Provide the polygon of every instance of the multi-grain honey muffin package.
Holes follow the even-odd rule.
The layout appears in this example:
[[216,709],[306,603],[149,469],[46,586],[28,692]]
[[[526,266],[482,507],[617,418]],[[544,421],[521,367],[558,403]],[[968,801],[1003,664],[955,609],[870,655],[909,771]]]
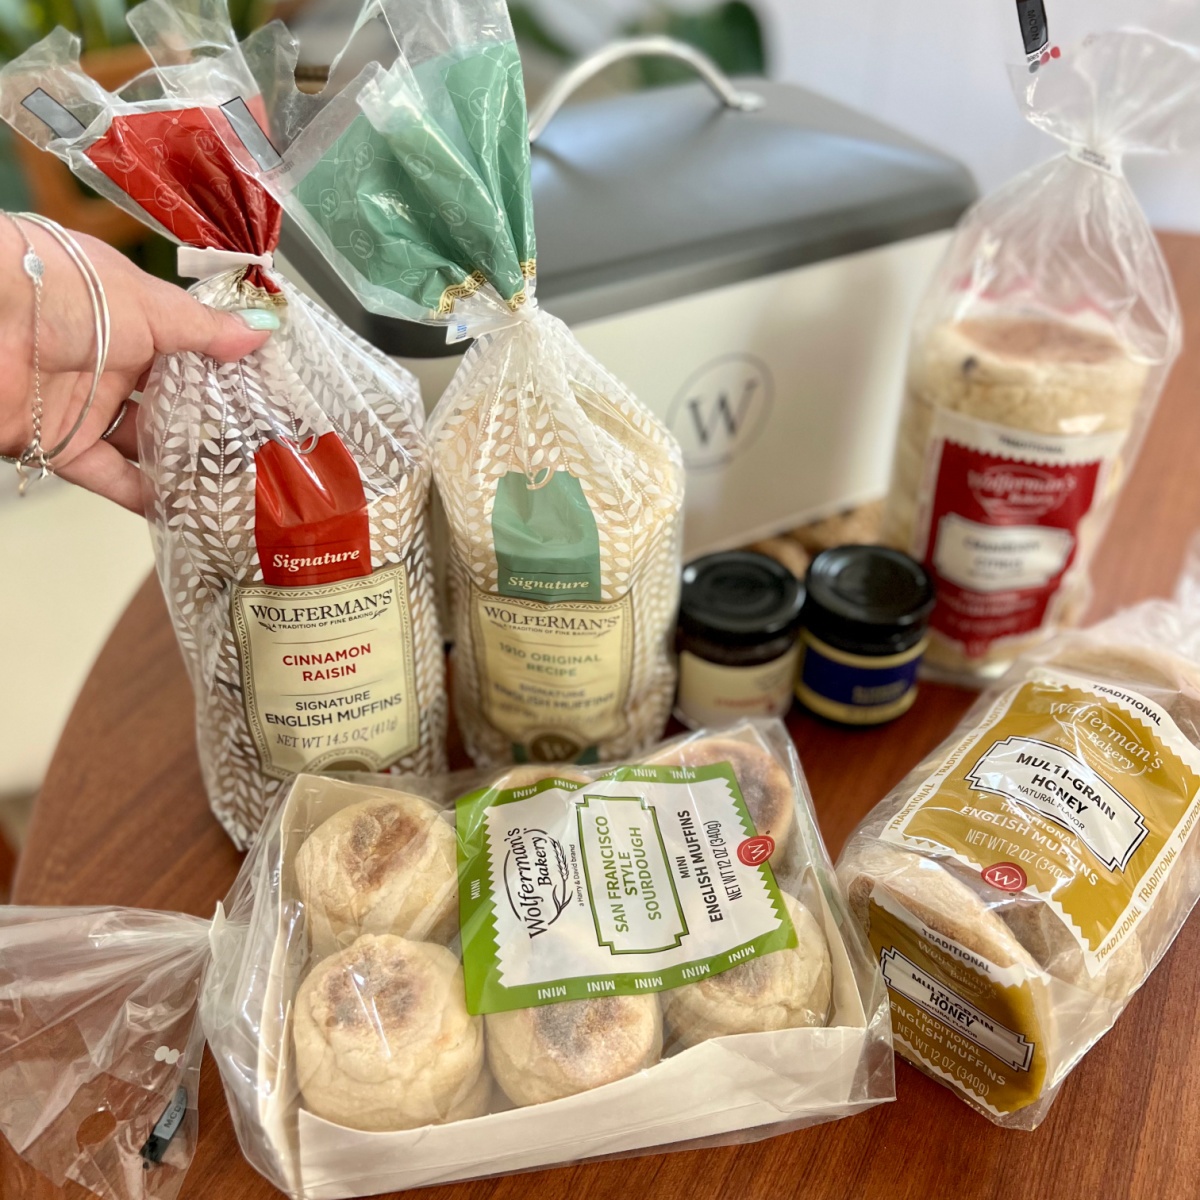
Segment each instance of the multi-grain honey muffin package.
[[[271,266],[282,210],[256,178],[273,152],[262,127],[263,103],[250,77],[227,54],[150,71],[116,95],[106,92],[79,68],[79,41],[61,28],[0,72],[2,116],[26,137],[65,160],[79,179],[179,244],[180,273],[201,276],[192,294],[221,309],[270,308],[281,324],[261,349],[230,365],[189,352],[158,358],[140,399],[139,457],[160,580],[194,689],[199,757],[213,809],[239,847],[247,845],[284,781],[302,770],[443,770],[446,715],[443,651],[434,604],[427,527],[431,464],[416,381],[285,281]],[[148,4],[130,16],[139,33],[153,34],[158,6]],[[233,121],[252,151],[225,139]],[[188,43],[175,42],[176,54],[186,60]]]
[[[128,910],[0,909],[0,1000],[11,1004],[0,1032],[0,1089],[22,1102],[0,1106],[0,1127],[17,1150],[60,1183],[71,1178],[114,1200],[173,1197],[195,1145],[198,1054],[207,1036],[247,1159],[288,1196],[334,1200],[614,1154],[752,1141],[859,1112],[894,1096],[887,993],[823,848],[800,765],[781,721],[763,721],[659,744],[622,766],[520,765],[434,777],[300,775],[267,821],[214,921]],[[107,1106],[118,1128],[80,1149],[79,1124]]]
[[[278,23],[247,40],[243,51],[269,101],[273,137],[282,157],[263,181],[368,310],[443,327],[449,340],[475,339],[427,425],[435,479],[448,522],[447,570],[455,657],[454,702],[465,745],[476,763],[623,760],[662,736],[675,686],[670,642],[678,599],[684,471],[679,448],[663,424],[581,347],[566,326],[538,306],[527,118],[520,60],[504,0],[385,0],[368,4],[321,97],[300,95],[292,79],[297,47]],[[352,79],[346,77],[366,53],[375,57]]]
[[936,579],[938,594],[925,661],[929,670],[966,683],[995,678],[1024,650],[1081,619],[1088,600],[1089,563],[1181,343],[1180,313],[1159,245],[1122,169],[1126,154],[1176,152],[1200,143],[1200,59],[1195,50],[1146,32],[1129,30],[1099,35],[1042,63],[1013,69],[1014,86],[1025,118],[1061,143],[1061,153],[1019,175],[973,206],[962,219],[918,313],[909,354],[906,390],[885,524],[884,539],[919,558]]
[[896,1051],[998,1125],[1031,1130],[1042,1120],[1070,1071],[1112,1026],[1167,951],[1200,894],[1200,567],[1200,543],[1175,601],[1149,601],[1088,629],[1061,633],[1020,659],[1000,682],[984,692],[953,733],[872,811],[847,842],[836,867],[855,917],[866,932],[890,993]]

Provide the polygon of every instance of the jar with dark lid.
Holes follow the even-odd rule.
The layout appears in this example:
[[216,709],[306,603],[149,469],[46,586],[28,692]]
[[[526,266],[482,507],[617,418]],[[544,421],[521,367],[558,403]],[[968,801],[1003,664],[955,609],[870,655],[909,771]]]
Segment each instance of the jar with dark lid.
[[675,714],[691,728],[719,728],[745,718],[783,716],[790,707],[799,653],[798,634],[804,591],[799,580],[774,559],[753,552],[735,551],[708,555],[684,566],[678,636],[680,678]]
[[921,565],[906,554],[885,547],[849,545],[824,551],[813,560],[806,575],[801,660],[795,694],[814,713],[846,724],[865,725],[887,722],[907,711],[916,698],[916,675],[927,641],[928,620],[935,601],[934,583]]

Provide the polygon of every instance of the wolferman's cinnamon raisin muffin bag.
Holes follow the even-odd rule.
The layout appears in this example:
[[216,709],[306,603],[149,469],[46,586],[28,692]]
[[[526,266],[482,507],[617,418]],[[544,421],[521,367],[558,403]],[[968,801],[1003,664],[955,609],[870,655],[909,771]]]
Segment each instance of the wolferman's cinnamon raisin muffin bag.
[[[65,160],[80,179],[180,244],[180,272],[204,277],[192,293],[215,308],[274,308],[282,325],[261,350],[238,363],[219,364],[194,353],[159,358],[142,397],[139,444],[159,575],[195,692],[199,756],[213,809],[239,847],[247,845],[283,780],[301,771],[342,769],[433,771],[443,767],[445,715],[442,647],[434,609],[426,530],[430,462],[416,381],[287,284],[270,267],[282,211],[254,178],[259,164],[230,150],[216,129],[235,120],[260,156],[273,153],[250,108],[262,109],[251,84],[233,79],[211,59],[133,81],[127,94],[173,96],[131,103],[98,87],[78,66],[78,40],[61,29],[5,68],[0,77],[2,114],[18,131]],[[132,21],[145,34],[154,5]]]

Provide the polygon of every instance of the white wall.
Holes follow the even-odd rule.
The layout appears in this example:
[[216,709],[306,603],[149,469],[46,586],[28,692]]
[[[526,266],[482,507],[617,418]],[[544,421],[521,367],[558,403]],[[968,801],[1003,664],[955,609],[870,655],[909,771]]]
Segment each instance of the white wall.
[[[1054,152],[1057,144],[1022,121],[1010,88],[1006,65],[1024,58],[1014,0],[849,0],[823,6],[807,0],[752,0],[766,20],[772,52],[771,75],[807,86],[867,112],[954,155],[969,166],[984,191]],[[1138,24],[1200,45],[1200,0],[1045,0],[1051,41],[1066,49],[1087,33]],[[1125,170],[1156,228],[1200,230],[1200,148],[1180,159],[1129,158]]]

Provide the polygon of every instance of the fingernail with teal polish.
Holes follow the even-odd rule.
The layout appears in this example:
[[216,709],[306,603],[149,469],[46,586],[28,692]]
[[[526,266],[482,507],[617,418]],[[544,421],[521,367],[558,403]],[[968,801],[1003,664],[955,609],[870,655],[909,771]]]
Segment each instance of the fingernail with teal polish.
[[270,330],[271,331],[279,329],[280,323],[278,316],[272,310],[253,308],[242,310],[237,310],[234,314],[242,319],[249,328],[258,331]]

